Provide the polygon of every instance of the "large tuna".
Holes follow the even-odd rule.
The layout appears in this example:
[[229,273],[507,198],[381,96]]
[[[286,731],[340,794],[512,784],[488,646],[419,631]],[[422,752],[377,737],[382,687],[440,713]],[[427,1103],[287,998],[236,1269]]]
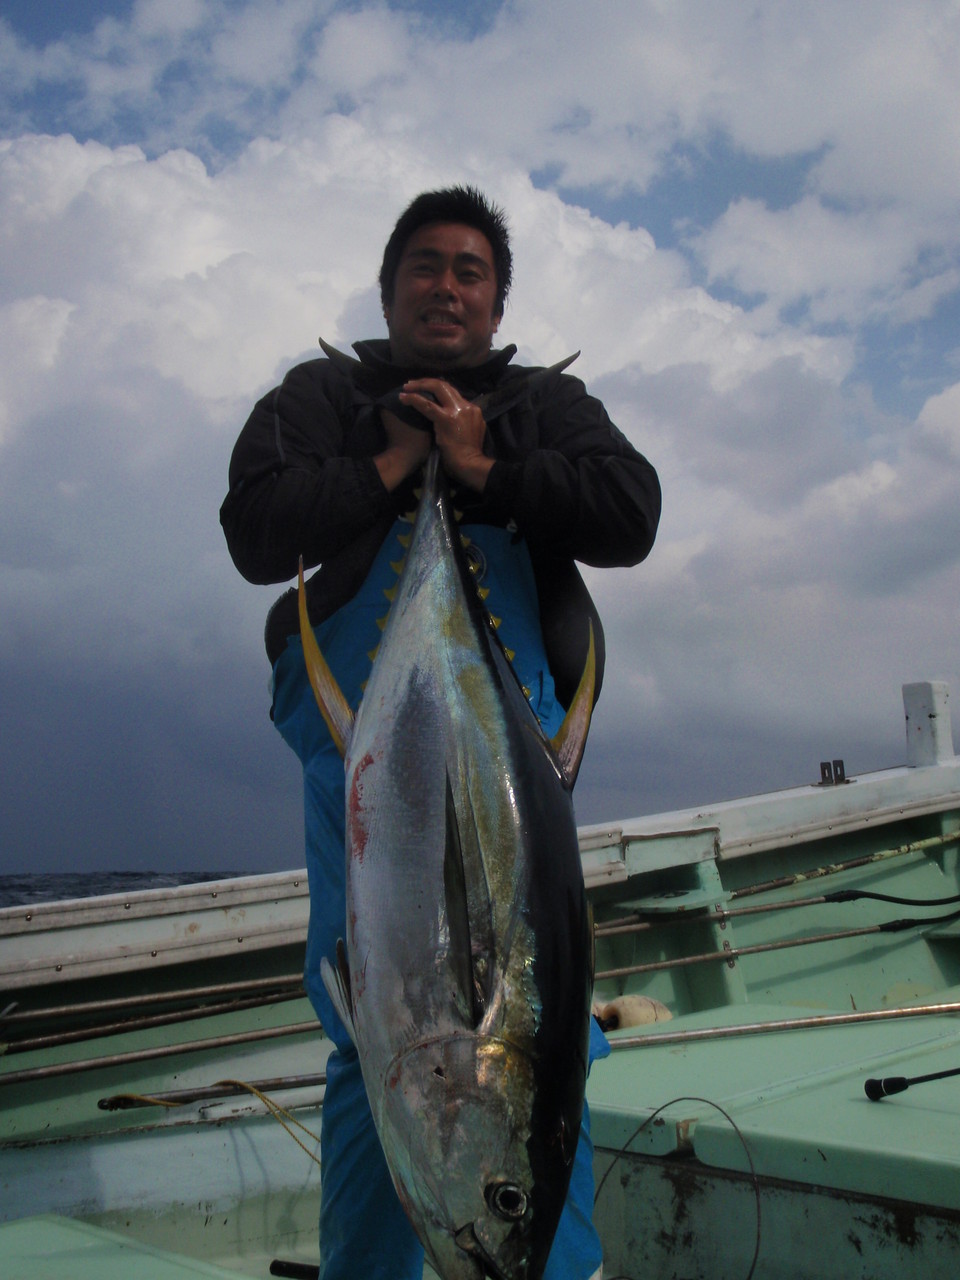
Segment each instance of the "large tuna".
[[346,754],[347,935],[336,972],[327,965],[324,979],[356,1043],[371,1108],[396,1189],[433,1265],[445,1280],[536,1280],[543,1271],[565,1198],[579,1132],[587,1065],[592,946],[570,791],[586,737],[593,695],[593,645],[580,689],[557,739],[546,740],[477,594],[435,451],[429,461],[408,553],[380,646],[355,723],[316,646],[301,589],[301,619],[308,670],[323,713]]

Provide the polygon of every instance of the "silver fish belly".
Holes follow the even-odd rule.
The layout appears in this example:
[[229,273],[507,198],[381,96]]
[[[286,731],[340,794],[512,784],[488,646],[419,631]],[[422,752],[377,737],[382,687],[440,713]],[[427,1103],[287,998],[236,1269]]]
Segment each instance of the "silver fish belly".
[[[373,1116],[399,1197],[436,1270],[447,1280],[535,1280],[543,1271],[565,1198],[579,1131],[585,1083],[592,974],[592,946],[570,790],[585,739],[592,699],[592,664],[558,739],[547,741],[477,596],[435,452],[430,459],[411,542],[376,660],[354,723],[339,709],[346,773],[346,937],[337,968],[326,965],[324,979],[356,1043]],[[322,672],[310,672],[321,706],[335,700]]]

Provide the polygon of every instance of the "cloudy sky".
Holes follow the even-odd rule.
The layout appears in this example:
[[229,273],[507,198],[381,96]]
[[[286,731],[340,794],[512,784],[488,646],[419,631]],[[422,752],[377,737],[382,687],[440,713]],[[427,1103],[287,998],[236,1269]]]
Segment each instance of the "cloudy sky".
[[231,447],[254,401],[324,337],[340,345],[382,332],[375,281],[382,246],[400,209],[422,188],[463,180],[480,185],[510,213],[517,280],[500,335],[537,364],[583,350],[576,369],[662,476],[665,509],[658,545],[641,568],[588,574],[608,631],[608,677],[577,792],[580,821],[609,820],[816,780],[820,758],[844,757],[849,773],[903,762],[902,682],[937,677],[960,689],[960,8],[955,0],[393,0],[70,0],[2,0],[0,29],[0,870],[166,868],[266,870],[302,864],[299,766],[271,729],[262,638],[264,612],[281,589],[248,586],[231,565],[217,521]]

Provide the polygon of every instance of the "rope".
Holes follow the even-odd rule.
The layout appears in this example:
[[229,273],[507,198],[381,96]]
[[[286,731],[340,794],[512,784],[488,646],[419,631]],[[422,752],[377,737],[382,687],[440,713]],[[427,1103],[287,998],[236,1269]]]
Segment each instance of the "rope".
[[[231,1086],[242,1092],[247,1092],[256,1097],[264,1106],[269,1114],[278,1122],[288,1135],[305,1153],[311,1160],[319,1166],[320,1160],[300,1139],[293,1131],[292,1126],[308,1136],[318,1146],[320,1142],[320,1137],[298,1120],[289,1112],[268,1095],[251,1083],[236,1079],[228,1078],[214,1082],[216,1086]],[[134,1093],[115,1095],[116,1102],[121,1100],[147,1106],[155,1106],[170,1109],[188,1105],[189,1100],[176,1101]]]
[[316,1165],[320,1166],[320,1159],[297,1136],[289,1126],[292,1125],[308,1136],[318,1146],[320,1142],[320,1137],[295,1118],[291,1113],[253,1085],[239,1080],[227,1079],[216,1083],[221,1084],[230,1084],[249,1092],[260,1100],[269,1112],[291,1138]]

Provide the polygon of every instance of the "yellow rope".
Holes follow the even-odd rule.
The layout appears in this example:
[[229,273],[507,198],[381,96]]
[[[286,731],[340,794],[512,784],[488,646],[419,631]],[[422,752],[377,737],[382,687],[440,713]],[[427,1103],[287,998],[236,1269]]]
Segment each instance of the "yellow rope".
[[248,1092],[257,1097],[292,1139],[308,1156],[311,1160],[319,1166],[320,1160],[297,1136],[286,1122],[287,1121],[309,1137],[315,1144],[319,1145],[320,1138],[285,1109],[253,1085],[239,1080],[227,1079],[216,1082],[217,1084],[232,1085]]
[[175,1108],[186,1104],[182,1102],[172,1101],[134,1093],[126,1093],[117,1095],[109,1101],[121,1100],[139,1103],[143,1105],[149,1105],[170,1108]]
[[[318,1146],[321,1138],[295,1118],[292,1114],[255,1086],[247,1082],[235,1079],[224,1079],[215,1082],[216,1085],[232,1086],[241,1091],[249,1092],[261,1101],[269,1113],[313,1162],[320,1166],[320,1160],[297,1136],[289,1126],[294,1126],[309,1137]],[[142,1104],[172,1109],[190,1104],[186,1101],[175,1101],[133,1093],[126,1093],[116,1097]]]

